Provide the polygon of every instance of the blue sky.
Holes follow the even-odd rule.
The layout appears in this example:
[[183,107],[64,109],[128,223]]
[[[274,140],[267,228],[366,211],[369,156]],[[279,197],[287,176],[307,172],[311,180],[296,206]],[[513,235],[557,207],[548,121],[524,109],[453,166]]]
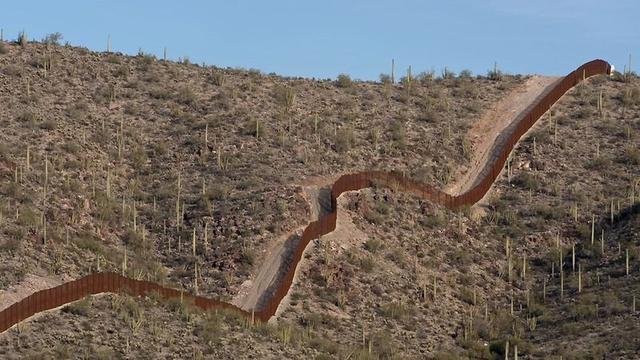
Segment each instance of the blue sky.
[[305,1],[300,0],[154,1],[141,0],[49,1],[7,1],[0,7],[0,27],[4,29],[5,38],[14,39],[23,28],[31,38],[41,39],[46,33],[61,32],[66,42],[104,51],[109,33],[113,50],[133,54],[140,49],[161,56],[165,45],[171,59],[187,56],[191,61],[222,66],[253,68],[285,75],[325,78],[345,73],[359,79],[377,79],[380,73],[390,72],[390,62],[393,57],[399,73],[411,65],[414,72],[433,70],[440,73],[445,66],[457,72],[465,68],[484,75],[496,61],[502,70],[513,73],[565,74],[585,61],[597,58],[608,60],[621,70],[632,53],[633,70],[640,70],[640,0],[588,0],[466,0],[416,1],[341,0]]

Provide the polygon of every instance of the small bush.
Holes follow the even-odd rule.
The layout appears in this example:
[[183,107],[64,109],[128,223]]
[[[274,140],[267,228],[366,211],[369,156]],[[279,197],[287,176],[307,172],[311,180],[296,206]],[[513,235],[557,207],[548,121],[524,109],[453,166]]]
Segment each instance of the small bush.
[[494,81],[499,81],[503,79],[503,73],[496,67],[495,66],[494,69],[488,71],[487,74],[487,78]]
[[540,184],[533,174],[526,172],[524,172],[514,179],[514,183],[518,186],[524,189],[534,191],[538,190],[540,186]]
[[447,80],[448,79],[453,79],[456,77],[456,73],[452,71],[445,67],[441,74],[442,78],[443,79]]
[[72,303],[68,305],[62,309],[63,312],[81,316],[87,316],[91,305],[91,300],[88,296],[83,299]]
[[364,248],[368,251],[372,253],[375,253],[383,247],[383,243],[379,240],[375,238],[371,238],[364,243]]
[[182,86],[178,91],[176,97],[176,101],[182,104],[187,105],[191,105],[195,104],[197,98],[195,93],[191,88],[187,86]]
[[171,94],[166,88],[161,86],[157,86],[157,87],[152,88],[149,90],[149,94],[152,98],[160,100],[166,100],[171,98]]
[[22,112],[15,118],[19,122],[24,123],[30,126],[34,126],[38,121],[39,120],[36,114],[28,110],[26,110]]
[[391,128],[391,132],[392,138],[394,141],[397,147],[403,149],[406,145],[406,131],[403,125],[400,121],[396,121],[392,123]]
[[585,165],[585,168],[592,170],[605,171],[610,167],[611,163],[611,159],[602,155],[598,157],[587,161]]
[[418,118],[419,121],[423,121],[432,124],[434,124],[442,122],[443,118],[441,114],[437,111],[433,110],[435,109],[428,108],[421,113]]
[[375,267],[375,263],[374,259],[370,256],[366,256],[362,258],[361,258],[359,262],[359,265],[362,270],[368,273],[372,271]]
[[28,41],[28,38],[25,32],[24,31],[19,33],[16,43],[23,47],[27,45]]
[[432,71],[419,73],[415,78],[415,79],[423,85],[427,85],[431,83],[435,76],[435,74],[433,70]]
[[5,54],[7,54],[9,50],[8,49],[6,45],[5,46],[4,42],[0,41],[0,55]]
[[349,151],[352,147],[355,141],[355,137],[354,133],[352,129],[348,127],[342,127],[337,131],[336,140],[336,151],[343,153]]
[[217,86],[223,86],[225,82],[225,77],[224,73],[220,72],[214,72],[210,75],[210,79],[213,84]]
[[59,32],[54,32],[56,33],[47,34],[42,40],[43,43],[49,45],[60,45],[60,41],[63,39],[63,35]]
[[623,153],[619,159],[619,162],[629,165],[640,165],[640,150],[638,150],[638,148],[631,146],[626,146]]
[[295,100],[296,94],[295,90],[291,87],[282,85],[278,85],[274,87],[272,95],[278,105],[287,110],[293,106]]
[[465,69],[459,73],[459,78],[464,79],[470,79],[472,78],[472,74],[471,70]]
[[255,118],[251,117],[246,120],[243,130],[243,134],[252,136],[260,138],[264,137],[266,133],[265,126],[265,122],[259,120]]
[[57,122],[53,119],[48,119],[40,123],[40,128],[44,130],[53,130],[56,128],[57,124]]
[[534,205],[533,209],[535,213],[538,217],[544,218],[545,220],[549,220],[556,219],[560,218],[561,214],[558,210],[558,208],[553,206],[547,205],[537,204],[539,205]]
[[341,88],[349,88],[353,86],[353,82],[350,76],[346,74],[341,74],[337,76],[336,85]]
[[392,302],[381,306],[380,313],[383,317],[398,320],[402,319],[410,313],[410,309],[405,305],[399,302]]
[[420,223],[424,226],[432,229],[441,227],[446,224],[446,218],[442,212],[438,211],[432,215],[428,215],[420,219]]
[[119,64],[121,62],[120,57],[114,54],[110,54],[106,56],[105,60],[109,63],[115,64]]
[[621,93],[620,98],[622,102],[625,106],[631,106],[640,104],[640,88],[638,87],[632,87],[634,88],[622,90]]

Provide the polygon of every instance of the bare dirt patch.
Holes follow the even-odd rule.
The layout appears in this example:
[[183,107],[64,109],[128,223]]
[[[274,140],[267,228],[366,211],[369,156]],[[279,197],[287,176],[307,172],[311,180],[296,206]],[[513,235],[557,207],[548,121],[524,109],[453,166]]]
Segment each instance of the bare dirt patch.
[[54,277],[29,274],[27,274],[23,281],[5,290],[0,290],[0,311],[36,292],[54,287],[64,282]]
[[490,157],[491,152],[498,137],[527,107],[551,85],[560,79],[556,77],[538,76],[532,76],[523,84],[517,87],[482,116],[468,131],[467,138],[472,147],[472,160],[469,165],[458,168],[453,177],[453,181],[445,187],[445,191],[453,195],[461,194],[471,188]]

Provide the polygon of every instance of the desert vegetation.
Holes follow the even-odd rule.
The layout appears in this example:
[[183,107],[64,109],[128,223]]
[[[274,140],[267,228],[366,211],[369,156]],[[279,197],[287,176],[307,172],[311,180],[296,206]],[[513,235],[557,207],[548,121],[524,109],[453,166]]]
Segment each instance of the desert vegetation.
[[[453,170],[470,162],[467,129],[496,101],[527,79],[505,74],[496,67],[485,76],[473,76],[469,71],[413,74],[410,68],[397,84],[394,74],[381,76],[381,82],[360,82],[342,74],[334,81],[286,78],[253,70],[229,69],[160,60],[143,52],[133,57],[60,45],[60,33],[30,43],[24,34],[14,43],[0,42],[0,73],[6,81],[0,96],[0,227],[1,289],[14,289],[35,278],[54,284],[95,271],[109,270],[229,301],[260,264],[273,241],[307,224],[311,209],[300,188],[307,180],[372,168],[402,171],[415,179],[443,187],[452,181]],[[339,205],[359,236],[311,244],[289,303],[275,324],[251,324],[225,312],[203,313],[184,303],[110,295],[88,298],[20,325],[0,336],[0,348],[6,356],[72,357],[92,353],[102,358],[156,356],[237,358],[241,355],[265,358],[502,358],[517,351],[521,359],[562,354],[564,359],[611,353],[613,357],[631,357],[637,346],[632,334],[637,330],[638,219],[635,204],[640,196],[640,138],[640,80],[632,73],[596,77],[578,86],[553,107],[519,145],[488,198],[477,206],[454,213],[393,189],[375,188],[344,195]]]

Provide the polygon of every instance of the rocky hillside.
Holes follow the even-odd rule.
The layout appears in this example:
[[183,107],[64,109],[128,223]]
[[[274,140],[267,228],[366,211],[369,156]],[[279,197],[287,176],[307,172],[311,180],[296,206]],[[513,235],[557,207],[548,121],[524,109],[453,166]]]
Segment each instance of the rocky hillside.
[[[337,81],[285,78],[244,69],[227,69],[158,60],[146,54],[132,57],[58,45],[1,43],[0,48],[0,210],[0,303],[2,307],[32,292],[99,269],[108,269],[229,300],[262,262],[261,256],[274,242],[306,224],[313,211],[300,188],[311,183],[323,183],[341,173],[373,168],[404,171],[414,178],[443,187],[451,182],[454,170],[468,165],[472,150],[466,131],[499,99],[522,84],[527,77],[419,74],[398,84],[354,81],[343,75]],[[558,354],[571,359],[599,353],[631,358],[639,346],[630,336],[638,319],[632,308],[639,270],[637,215],[618,215],[640,198],[640,79],[619,76],[597,77],[574,89],[545,116],[513,153],[510,164],[483,203],[456,214],[389,189],[372,189],[346,195],[340,201],[343,229],[309,248],[287,306],[275,324],[249,325],[228,314],[204,314],[185,304],[108,295],[91,298],[41,316],[0,335],[0,350],[5,356],[134,358],[150,356],[241,358],[503,358],[506,340],[512,353],[516,344],[521,358],[536,358]],[[629,253],[630,275],[626,275],[626,254]]]

